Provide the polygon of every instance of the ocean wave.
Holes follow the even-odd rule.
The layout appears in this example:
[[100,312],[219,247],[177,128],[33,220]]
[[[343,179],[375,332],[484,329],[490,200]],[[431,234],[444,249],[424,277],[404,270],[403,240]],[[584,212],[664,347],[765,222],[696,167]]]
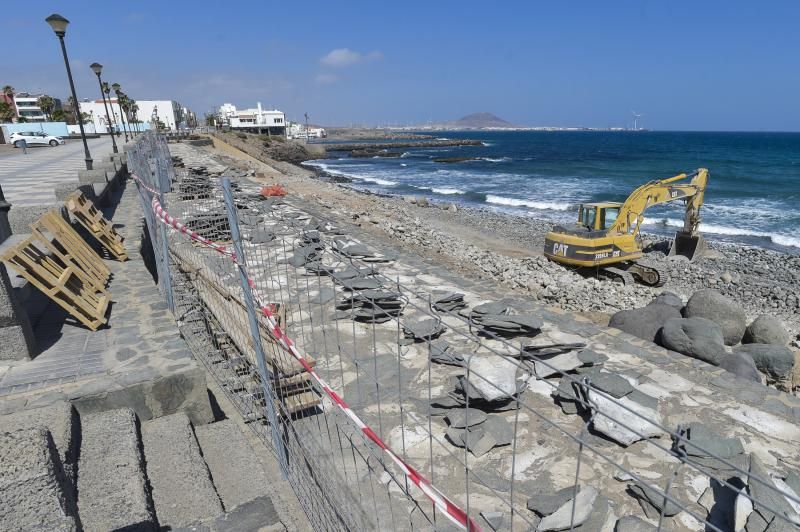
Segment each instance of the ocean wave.
[[392,186],[397,185],[397,182],[373,177],[359,176],[348,176],[355,179],[368,182],[373,183],[384,186]]
[[493,204],[518,207],[527,207],[536,209],[564,211],[571,209],[572,205],[569,203],[564,203],[528,200],[509,198],[490,194],[486,194],[486,202]]
[[405,163],[401,163],[400,166],[402,167],[406,167],[409,166]]
[[462,194],[466,194],[466,192],[462,190],[454,188],[444,187],[431,187],[430,190],[435,193],[445,195]]
[[[753,237],[766,239],[776,244],[789,247],[795,247],[800,248],[800,238],[782,234],[759,231],[705,223],[701,223],[700,228],[702,233],[709,233],[730,236],[736,236]],[[668,218],[648,223],[646,221],[644,225],[658,225],[682,228],[684,224],[682,220]]]
[[403,152],[400,157],[403,158],[405,158],[411,156],[411,153],[407,151],[405,152]]
[[[366,176],[345,172],[331,168],[330,165],[315,159],[314,161],[306,161],[302,163],[304,165],[318,168],[323,172],[329,175],[339,177],[344,177],[349,179],[367,182],[385,186],[393,186],[397,185],[397,182],[370,176]],[[347,167],[351,168],[356,166],[367,167],[370,165],[350,165]]]
[[479,159],[488,162],[500,163],[501,162],[508,162],[512,160],[510,157],[490,158],[492,157],[479,157]]

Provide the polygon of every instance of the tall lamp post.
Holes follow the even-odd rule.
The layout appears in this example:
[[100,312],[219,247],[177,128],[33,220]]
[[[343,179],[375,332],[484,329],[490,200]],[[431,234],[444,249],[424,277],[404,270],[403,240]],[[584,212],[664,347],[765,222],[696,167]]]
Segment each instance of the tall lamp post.
[[101,79],[102,65],[96,62],[89,66],[97,77],[104,105],[108,127],[109,129],[109,135],[111,136],[113,147],[113,153],[118,153],[118,149],[111,125],[111,123],[107,101],[105,95],[103,91],[103,84]]
[[87,170],[91,170],[93,165],[93,161],[90,154],[81,116],[80,108],[74,85],[65,45],[64,38],[69,21],[60,15],[53,14],[48,17],[45,20],[51,27],[59,40],[62,51],[67,73],[73,100],[75,103],[75,110],[76,120],[79,126],[85,153],[85,164]]
[[120,109],[120,119],[123,126],[123,130],[125,134],[125,141],[128,142],[128,134],[125,122],[124,113],[122,106],[121,97],[122,93],[120,84],[115,83],[111,86],[117,96],[117,102]]

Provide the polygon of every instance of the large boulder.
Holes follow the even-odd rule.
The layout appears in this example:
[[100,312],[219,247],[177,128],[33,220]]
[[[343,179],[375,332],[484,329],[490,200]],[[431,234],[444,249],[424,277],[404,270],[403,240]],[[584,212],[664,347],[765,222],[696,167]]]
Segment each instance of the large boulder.
[[721,327],[726,345],[736,345],[742,340],[746,327],[746,317],[743,309],[735,302],[713,289],[706,289],[695,292],[689,299],[684,309],[684,315],[688,318],[700,317],[713,321]]
[[656,342],[660,330],[669,319],[682,317],[680,310],[668,305],[652,303],[640,309],[624,310],[616,313],[610,318],[609,326],[616,328],[645,340]]
[[759,371],[766,375],[769,382],[782,382],[792,378],[795,360],[793,352],[787,347],[768,344],[744,344],[734,348],[734,353],[746,355],[752,358]]
[[705,318],[693,317],[695,318],[672,318],[665,323],[661,331],[660,342],[664,347],[691,357],[699,359],[716,366],[728,355],[725,348],[722,330],[718,324]]
[[661,304],[671,306],[681,311],[684,305],[683,301],[680,296],[670,291],[663,291],[653,299],[649,305],[657,304]]
[[758,370],[752,357],[746,354],[734,352],[723,358],[719,366],[741,378],[755,382],[762,382],[761,374]]
[[771,344],[785,346],[789,344],[791,337],[788,331],[783,323],[775,317],[767,315],[760,315],[747,327],[741,343],[754,344]]

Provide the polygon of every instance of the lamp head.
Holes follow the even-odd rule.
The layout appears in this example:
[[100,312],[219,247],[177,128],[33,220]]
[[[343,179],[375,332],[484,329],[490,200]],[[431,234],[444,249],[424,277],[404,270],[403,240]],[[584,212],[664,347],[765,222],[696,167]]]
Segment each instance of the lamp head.
[[121,87],[122,86],[118,83],[114,83],[111,87],[117,95],[119,95]]
[[100,76],[102,71],[103,66],[96,62],[90,65],[91,70],[98,76]]
[[48,17],[45,20],[51,27],[57,36],[62,37],[65,35],[67,26],[68,26],[69,22],[66,18],[58,14],[53,14]]

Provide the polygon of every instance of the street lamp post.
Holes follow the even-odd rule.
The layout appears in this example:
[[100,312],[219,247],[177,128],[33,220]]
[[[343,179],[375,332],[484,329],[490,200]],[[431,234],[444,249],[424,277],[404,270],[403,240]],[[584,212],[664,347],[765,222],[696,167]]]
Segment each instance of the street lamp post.
[[122,96],[121,88],[120,84],[115,83],[111,86],[117,96],[117,101],[120,108],[120,119],[123,126],[123,130],[125,134],[125,138],[126,144],[128,141],[128,132],[125,123],[124,110],[122,109],[121,94]]
[[109,129],[109,134],[112,140],[113,148],[113,153],[118,153],[118,149],[114,135],[111,129],[111,123],[107,101],[105,97],[105,93],[103,91],[103,84],[101,79],[102,65],[96,62],[89,66],[97,77],[104,105],[108,127]]
[[51,27],[59,40],[62,51],[67,73],[73,100],[75,103],[75,113],[77,122],[79,126],[85,153],[85,164],[87,170],[91,170],[93,165],[93,161],[90,154],[81,116],[80,108],[74,85],[66,49],[65,45],[64,38],[69,21],[60,15],[53,14],[48,17],[45,20]]

